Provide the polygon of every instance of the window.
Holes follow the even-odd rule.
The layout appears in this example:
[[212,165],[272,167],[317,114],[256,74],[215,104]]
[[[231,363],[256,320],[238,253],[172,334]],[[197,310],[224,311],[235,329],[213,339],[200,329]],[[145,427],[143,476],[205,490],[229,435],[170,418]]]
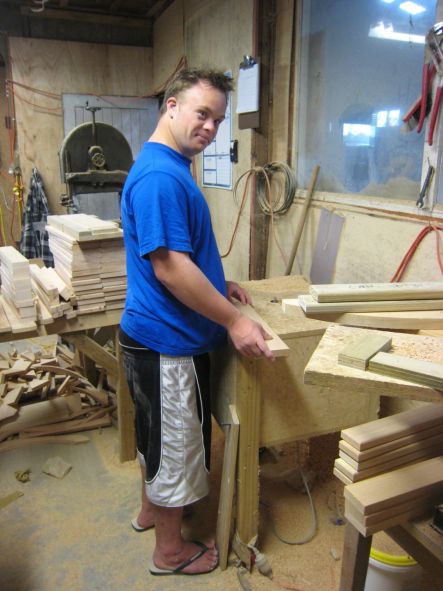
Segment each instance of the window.
[[308,186],[311,172],[316,164],[321,165],[321,174],[317,183],[317,190],[416,200],[420,191],[425,133],[424,128],[419,135],[415,129],[405,133],[402,117],[420,95],[422,66],[425,58],[425,35],[436,20],[436,0],[417,0],[413,2],[398,0],[304,0],[303,4],[299,115],[298,131],[299,153],[297,172],[300,186]]

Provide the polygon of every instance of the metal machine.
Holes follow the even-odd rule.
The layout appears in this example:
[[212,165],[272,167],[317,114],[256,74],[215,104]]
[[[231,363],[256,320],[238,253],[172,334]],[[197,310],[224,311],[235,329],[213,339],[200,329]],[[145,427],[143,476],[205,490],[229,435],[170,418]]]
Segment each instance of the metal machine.
[[67,192],[61,196],[61,203],[71,212],[74,208],[74,197],[79,194],[108,193],[120,193],[125,181],[129,170],[133,162],[131,147],[122,133],[111,125],[95,121],[95,113],[99,108],[85,106],[92,114],[92,122],[82,124],[74,128],[64,139],[59,150],[59,158],[61,179],[66,185]]

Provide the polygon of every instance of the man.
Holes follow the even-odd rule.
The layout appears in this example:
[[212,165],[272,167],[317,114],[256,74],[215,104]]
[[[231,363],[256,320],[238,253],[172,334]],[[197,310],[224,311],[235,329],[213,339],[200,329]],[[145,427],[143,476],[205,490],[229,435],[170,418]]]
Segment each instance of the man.
[[223,343],[227,333],[237,350],[248,357],[273,357],[265,341],[269,337],[262,327],[241,313],[231,302],[231,298],[250,304],[249,295],[235,282],[226,282],[211,224],[209,209],[190,172],[191,159],[212,142],[225,115],[228,93],[232,88],[232,80],[221,72],[210,70],[183,70],[167,87],[158,125],[129,173],[122,197],[121,209],[127,260],[128,289],[125,309],[121,323],[121,341],[128,384],[135,404],[137,447],[142,476],[142,508],[132,524],[138,532],[155,526],[156,544],[150,569],[154,575],[207,573],[217,567],[218,557],[214,543],[186,542],[181,535],[183,508],[208,494],[208,483],[211,421],[209,402],[209,353]]

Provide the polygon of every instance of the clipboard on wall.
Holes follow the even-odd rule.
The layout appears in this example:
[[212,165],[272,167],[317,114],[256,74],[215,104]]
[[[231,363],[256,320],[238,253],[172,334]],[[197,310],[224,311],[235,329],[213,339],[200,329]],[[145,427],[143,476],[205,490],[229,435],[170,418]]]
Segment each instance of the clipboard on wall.
[[257,128],[260,124],[259,109],[260,87],[260,64],[258,60],[246,55],[240,64],[237,88],[237,105],[238,123],[239,129],[244,129]]

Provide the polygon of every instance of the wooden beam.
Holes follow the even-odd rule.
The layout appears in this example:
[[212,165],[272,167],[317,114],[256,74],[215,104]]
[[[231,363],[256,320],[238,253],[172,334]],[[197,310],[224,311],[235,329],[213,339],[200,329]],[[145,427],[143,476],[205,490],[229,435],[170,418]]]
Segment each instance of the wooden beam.
[[[275,0],[256,0],[255,30],[257,30],[257,39],[253,41],[253,57],[260,57],[260,81],[259,114],[260,120],[259,127],[253,130],[252,141],[252,155],[253,165],[264,165],[270,161],[270,144],[269,140],[272,117],[272,102],[273,66],[275,47],[275,24],[276,4]],[[263,212],[258,204],[258,199],[252,199],[250,215],[250,246],[249,279],[262,279],[266,277],[266,264],[267,260],[270,217]],[[254,183],[253,191],[266,191],[265,183]]]
[[88,357],[94,361],[99,365],[105,368],[107,372],[117,376],[118,370],[118,363],[117,358],[106,350],[87,335],[78,333],[74,333],[70,334],[64,334],[62,337],[75,346]]
[[225,432],[225,448],[223,462],[222,476],[220,488],[220,495],[216,533],[216,540],[219,553],[219,565],[221,570],[225,570],[227,566],[230,536],[232,523],[232,514],[234,501],[235,479],[237,460],[239,429],[239,422],[236,410],[234,405],[230,405],[231,421],[229,425],[224,425],[223,429]]
[[33,12],[31,7],[27,6],[21,6],[20,11],[22,15],[28,17],[45,19],[83,22],[89,24],[94,23],[104,25],[145,29],[149,29],[152,25],[152,20],[147,18],[141,17],[137,18],[113,16],[97,12],[90,12],[75,10],[65,10],[56,8],[52,9],[45,8],[43,12]]

